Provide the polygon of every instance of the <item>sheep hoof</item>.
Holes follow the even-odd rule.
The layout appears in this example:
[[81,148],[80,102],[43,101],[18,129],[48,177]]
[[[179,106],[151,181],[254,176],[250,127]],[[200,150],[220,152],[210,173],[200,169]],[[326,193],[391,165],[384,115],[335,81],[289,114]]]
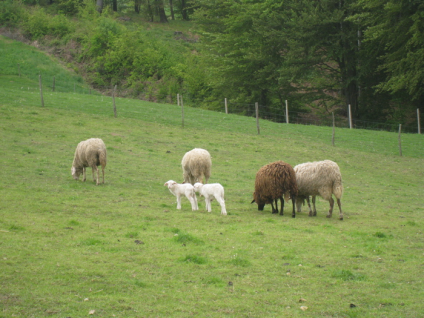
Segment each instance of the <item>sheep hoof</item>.
[[325,217],[330,218],[333,216],[330,214]]
[[343,220],[343,216],[341,216],[340,215],[339,220]]

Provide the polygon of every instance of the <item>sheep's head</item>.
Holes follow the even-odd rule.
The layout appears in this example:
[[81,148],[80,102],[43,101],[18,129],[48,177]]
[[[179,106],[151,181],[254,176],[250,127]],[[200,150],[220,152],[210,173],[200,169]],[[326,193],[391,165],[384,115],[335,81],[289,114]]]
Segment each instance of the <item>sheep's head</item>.
[[258,209],[259,211],[263,211],[265,206],[265,203],[261,200],[259,196],[256,195],[256,192],[254,192],[253,195],[253,199],[251,203],[252,205],[255,201],[258,205]]
[[170,188],[174,185],[178,183],[172,180],[167,181],[164,185],[165,187],[166,185],[169,189]]
[[304,196],[297,196],[296,199],[295,198],[297,212],[301,212],[302,206],[302,205],[306,205],[305,204],[306,197]]
[[77,180],[78,180],[80,175],[83,171],[82,169],[74,168],[76,167],[72,166],[71,171],[71,173],[74,179]]
[[197,192],[198,192],[202,189],[203,185],[202,183],[198,182],[196,182],[193,187],[194,187],[194,191]]

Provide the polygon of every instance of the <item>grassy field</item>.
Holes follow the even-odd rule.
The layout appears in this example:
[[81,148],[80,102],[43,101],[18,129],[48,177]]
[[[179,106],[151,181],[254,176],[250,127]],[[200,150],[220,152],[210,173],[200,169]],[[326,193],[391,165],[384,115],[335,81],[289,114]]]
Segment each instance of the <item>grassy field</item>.
[[[0,155],[2,167],[0,171],[0,317],[355,317],[422,317],[424,254],[423,220],[424,168],[424,141],[422,135],[402,135],[403,156],[399,157],[397,133],[336,129],[336,147],[331,147],[331,128],[280,124],[261,121],[261,134],[257,135],[255,119],[190,108],[185,109],[185,128],[181,128],[181,109],[174,105],[157,104],[117,98],[118,118],[113,117],[112,100],[108,97],[55,92],[44,93],[45,107],[41,108],[37,81],[3,72],[5,66],[0,64]],[[345,220],[325,218],[329,203],[322,200],[317,201],[318,216],[310,218],[305,211],[292,218],[286,206],[285,216],[272,215],[268,205],[263,212],[251,203],[255,174],[260,167],[272,161],[283,160],[293,165],[307,161],[333,159],[341,168],[345,190],[342,200]],[[213,162],[211,182],[220,182],[225,187],[228,216],[221,216],[219,205],[213,201],[211,214],[204,211],[204,200],[199,199],[200,211],[191,211],[189,202],[185,198],[180,211],[176,209],[176,200],[163,185],[169,179],[182,181],[180,161],[185,152],[195,147],[205,148],[211,153]],[[96,186],[92,181],[90,168],[86,183],[73,180],[70,171],[76,144],[90,137],[101,137],[109,150],[105,185]]]

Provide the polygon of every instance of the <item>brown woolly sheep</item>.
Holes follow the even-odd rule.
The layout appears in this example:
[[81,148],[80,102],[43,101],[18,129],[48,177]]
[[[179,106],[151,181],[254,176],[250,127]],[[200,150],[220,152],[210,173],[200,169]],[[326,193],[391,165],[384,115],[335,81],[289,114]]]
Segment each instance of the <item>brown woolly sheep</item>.
[[208,151],[200,148],[196,148],[184,154],[181,164],[182,164],[183,174],[184,183],[190,183],[193,185],[197,182],[203,183],[203,176],[205,179],[205,185],[210,177],[211,173],[211,167],[212,163],[211,161],[211,157]]
[[[263,211],[265,204],[271,204],[272,208],[272,213],[278,213],[278,198],[281,202],[281,206],[280,215],[283,215],[284,204],[284,200],[283,196],[287,198],[289,194],[293,204],[292,217],[295,218],[295,202],[298,191],[295,173],[291,165],[282,161],[277,161],[264,166],[257,172],[255,182],[255,191],[253,194],[253,200],[251,203],[256,202],[258,205],[258,210]],[[274,200],[275,202],[275,209],[274,206]]]
[[[339,167],[335,162],[328,160],[313,162],[309,162],[297,165],[294,169],[296,176],[299,193],[296,202],[297,212],[301,212],[301,206],[305,199],[306,200],[309,208],[309,216],[315,216],[317,215],[315,203],[316,196],[318,195],[330,202],[330,208],[326,218],[332,217],[334,202],[332,195],[336,197],[339,208],[339,219],[343,221],[343,215],[341,205],[341,198],[343,193],[343,189],[341,173]],[[312,196],[313,210],[312,211],[309,199],[310,194]]]
[[[83,181],[86,181],[86,167],[91,167],[92,171],[93,181],[96,181],[96,185],[100,184],[99,183],[99,171],[97,166],[102,165],[103,182],[104,184],[104,170],[106,165],[107,159],[106,147],[104,143],[101,139],[97,138],[92,138],[81,142],[77,145],[71,170],[72,175],[75,180],[78,180],[82,171],[83,174]],[[94,174],[95,170],[97,173],[97,179],[94,178]]]

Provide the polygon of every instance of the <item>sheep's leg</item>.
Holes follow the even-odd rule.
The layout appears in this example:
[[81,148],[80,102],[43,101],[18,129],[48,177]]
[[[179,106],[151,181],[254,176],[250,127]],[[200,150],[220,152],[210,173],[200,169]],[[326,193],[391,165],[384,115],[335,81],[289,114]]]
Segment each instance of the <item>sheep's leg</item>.
[[274,209],[274,202],[275,201],[271,200],[272,212],[274,214],[278,213],[278,211],[277,200],[275,200],[276,207]]
[[194,200],[195,206],[195,210],[196,210],[200,209],[198,208],[198,204],[197,197],[195,193],[193,193]]
[[[96,185],[99,185],[99,168],[98,170],[97,166],[94,166],[92,170],[93,177],[93,181],[96,181]],[[95,174],[96,173],[97,178],[96,180],[94,174]]]
[[296,217],[295,208],[296,197],[294,196],[292,196],[292,208],[293,206],[292,213],[292,218],[295,218]]
[[[281,205],[280,215],[283,215],[284,205],[284,198],[282,197],[280,197]],[[277,201],[276,199],[276,203],[277,205]]]
[[211,209],[211,201],[209,197],[205,197],[206,207],[208,212],[209,212],[213,211]]
[[343,215],[341,207],[341,200],[339,199],[337,199],[337,202],[339,209],[340,212],[339,217],[340,220],[343,220]]
[[191,195],[186,197],[188,198],[190,202],[192,207],[192,211],[198,210],[196,208],[197,203],[195,197],[196,196]]
[[330,204],[330,209],[327,216],[325,217],[330,218],[332,217],[332,213],[334,205],[334,200],[331,196],[329,200]]
[[313,214],[313,216],[317,216],[316,205],[316,196],[312,196],[313,212],[312,216]]
[[177,197],[177,209],[181,209],[181,196],[179,195],[175,196]]
[[87,181],[86,180],[86,169],[87,168],[83,167],[83,182]]
[[221,207],[221,215],[227,215],[225,204],[225,202],[223,198],[216,198],[216,199],[219,203]]
[[105,183],[104,178],[105,172],[104,171],[105,167],[103,165],[102,168],[102,179],[103,179],[102,183],[104,184]]
[[[309,216],[312,216],[311,201],[309,199],[309,195],[305,198],[307,205],[308,203],[309,212]],[[312,197],[312,201],[314,199],[313,195]]]

